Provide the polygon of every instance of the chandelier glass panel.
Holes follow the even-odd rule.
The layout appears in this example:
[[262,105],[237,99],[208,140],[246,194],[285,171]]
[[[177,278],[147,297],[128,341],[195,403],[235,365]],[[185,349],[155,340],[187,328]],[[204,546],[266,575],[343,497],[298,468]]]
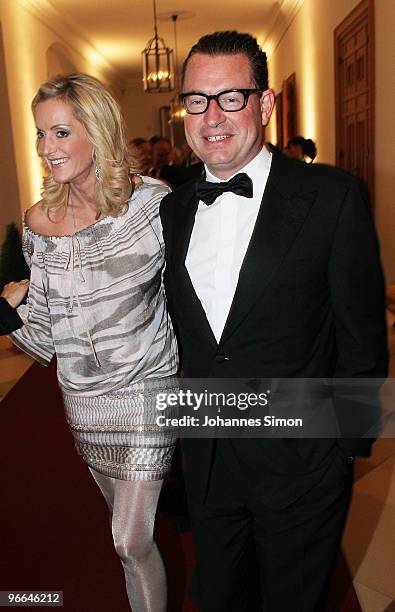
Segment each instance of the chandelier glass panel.
[[144,91],[150,93],[162,93],[174,91],[174,69],[173,50],[168,48],[163,38],[158,37],[157,23],[156,4],[155,0],[153,0],[154,26],[154,36],[148,41],[146,46],[142,53]]

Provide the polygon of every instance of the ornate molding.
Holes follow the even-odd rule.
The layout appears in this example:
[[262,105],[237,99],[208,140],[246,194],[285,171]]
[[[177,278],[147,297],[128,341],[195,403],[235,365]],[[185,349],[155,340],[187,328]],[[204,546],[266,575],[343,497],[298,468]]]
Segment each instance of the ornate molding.
[[303,4],[305,0],[282,0],[273,16],[272,22],[268,33],[263,40],[262,46],[269,57],[275,50],[286,33]]

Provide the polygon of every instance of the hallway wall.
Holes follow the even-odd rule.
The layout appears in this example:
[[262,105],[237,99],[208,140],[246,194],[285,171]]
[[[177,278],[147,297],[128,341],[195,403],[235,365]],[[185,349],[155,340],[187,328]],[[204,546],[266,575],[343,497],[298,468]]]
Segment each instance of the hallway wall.
[[395,39],[394,35],[395,19],[395,2],[391,0],[376,0],[376,9],[375,13],[376,25],[376,111],[375,120],[376,124],[375,137],[375,182],[375,219],[381,242],[383,262],[388,283],[395,283],[395,136]]
[[[89,44],[78,37],[59,16],[55,11],[50,19],[40,14],[39,3],[29,0],[0,0],[0,23],[3,36],[5,77],[1,87],[5,87],[9,102],[10,130],[10,139],[2,139],[2,155],[9,160],[15,159],[16,175],[19,189],[15,189],[15,171],[12,175],[3,164],[0,169],[0,176],[2,183],[0,206],[0,245],[3,240],[5,224],[14,221],[20,222],[21,212],[39,199],[41,183],[41,167],[35,151],[35,129],[30,110],[30,103],[41,82],[48,78],[48,70],[57,65],[73,65],[77,70],[90,73],[112,86],[116,92],[119,81],[109,65]],[[56,65],[54,52],[59,51],[59,61]]]
[[[283,38],[270,55],[269,60],[270,85],[277,93],[281,91],[282,81],[295,71],[296,76],[298,133],[316,142],[318,151],[317,162],[335,164],[335,104],[334,75],[334,30],[360,0],[305,0]],[[395,167],[393,161],[395,157],[395,76],[393,68],[395,57],[395,40],[392,33],[395,23],[395,2],[391,0],[375,0],[375,73],[376,81],[375,120],[376,125],[375,152],[375,220],[381,243],[382,255],[387,280],[390,284],[395,282]],[[267,131],[267,139],[276,143],[275,120],[273,120]]]
[[139,137],[148,138],[154,135],[159,135],[160,131],[159,110],[161,106],[169,105],[174,93],[148,94],[144,92],[142,80],[137,79],[129,84],[121,99],[121,103],[126,124],[128,139]]
[[19,189],[17,177],[15,153],[14,151],[10,109],[10,103],[8,92],[5,66],[4,49],[1,22],[0,25],[0,106],[1,128],[0,167],[0,183],[1,187],[0,196],[0,244],[2,244],[4,238],[6,225],[12,221],[19,219]]

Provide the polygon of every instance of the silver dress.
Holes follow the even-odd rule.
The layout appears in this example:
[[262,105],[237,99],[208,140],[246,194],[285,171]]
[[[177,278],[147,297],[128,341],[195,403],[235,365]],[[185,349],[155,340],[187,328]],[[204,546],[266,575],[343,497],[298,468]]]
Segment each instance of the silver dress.
[[[170,319],[167,312],[163,284],[164,248],[158,205],[169,189],[154,179],[143,177],[143,184],[133,193],[126,212],[118,217],[106,217],[70,236],[48,236],[36,234],[24,223],[23,249],[31,270],[28,303],[17,310],[26,325],[10,335],[14,343],[46,366],[56,352],[59,384],[63,395],[66,416],[78,449],[89,466],[105,475],[127,480],[140,479],[147,480],[160,479],[168,472],[176,438],[175,429],[157,425],[156,394],[177,391],[177,347]],[[166,417],[175,416],[174,412],[167,410]]]

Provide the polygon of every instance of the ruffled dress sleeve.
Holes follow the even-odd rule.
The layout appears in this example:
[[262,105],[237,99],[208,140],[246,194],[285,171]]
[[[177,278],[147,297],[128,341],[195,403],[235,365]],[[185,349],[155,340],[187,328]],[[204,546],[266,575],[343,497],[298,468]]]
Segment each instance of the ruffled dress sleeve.
[[139,200],[139,205],[150,224],[151,228],[155,234],[160,246],[162,252],[164,249],[164,245],[163,232],[159,212],[159,205],[164,196],[171,192],[170,187],[158,180],[151,177],[144,176],[144,183],[141,189],[143,193],[145,188],[150,195],[150,198],[141,198],[141,203]]

